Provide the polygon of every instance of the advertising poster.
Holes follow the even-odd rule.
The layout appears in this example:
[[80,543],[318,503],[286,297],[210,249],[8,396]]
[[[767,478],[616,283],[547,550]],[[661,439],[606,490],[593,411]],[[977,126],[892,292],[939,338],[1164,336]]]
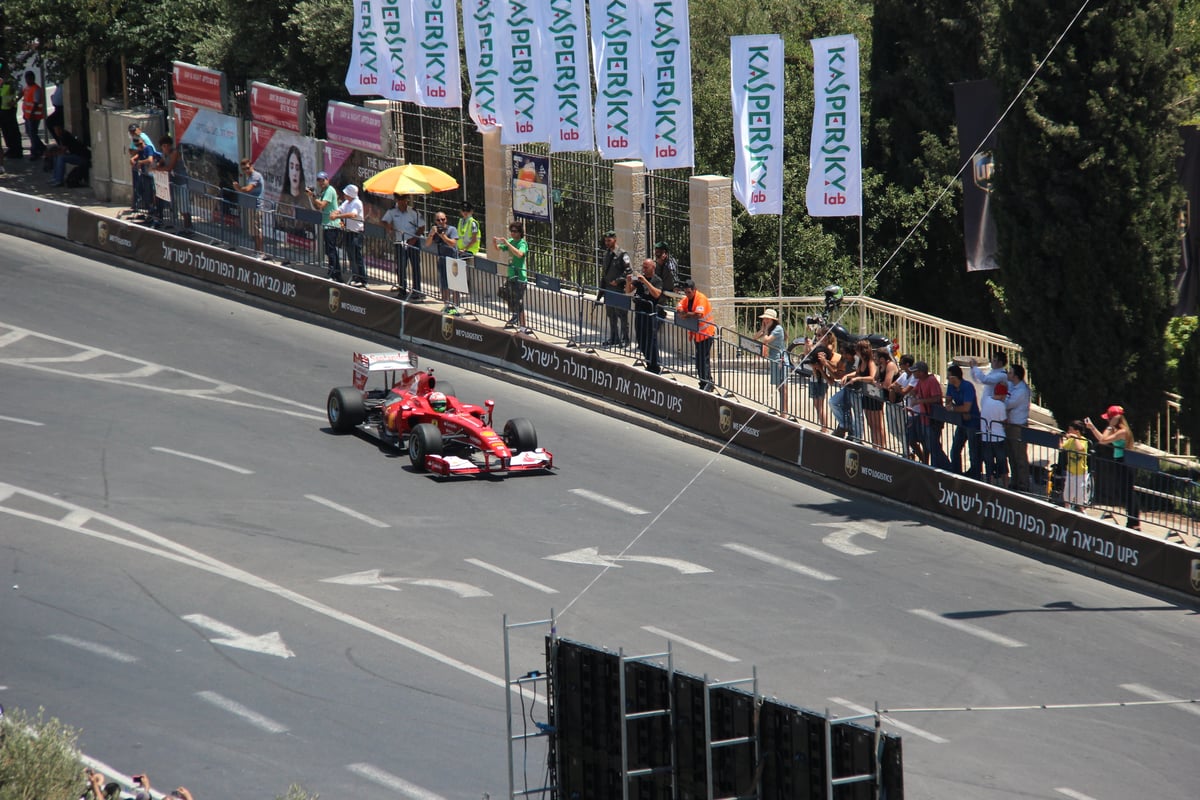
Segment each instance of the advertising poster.
[[514,151],[512,155],[512,183],[514,216],[519,219],[547,222],[551,222],[551,194],[550,161],[549,157],[536,155]]
[[805,193],[809,215],[821,217],[862,216],[861,126],[858,42],[852,34],[811,40],[814,57],[814,112],[810,148],[810,172]]
[[275,208],[275,229],[283,233],[293,245],[311,242],[315,234],[310,225],[296,223],[296,209],[314,210],[305,188],[315,188],[316,162],[316,141],[291,131],[276,129],[253,122],[251,128],[251,158],[264,180],[264,198],[266,209]]
[[[392,161],[373,153],[325,143],[325,170],[329,175],[331,184],[339,193],[339,203],[344,199],[340,193],[347,185],[354,184],[360,188],[359,198],[363,204],[367,225],[380,225],[383,214],[393,206],[393,197],[361,191],[365,181],[376,174],[394,165]],[[380,251],[386,253],[387,259],[377,255],[375,247],[364,247],[365,264],[370,267],[391,270],[393,266],[390,248]],[[449,215],[457,219],[457,212]]]
[[173,106],[174,135],[188,176],[192,182],[190,186],[193,197],[198,193],[214,196],[222,195],[232,204],[236,204],[236,196],[231,187],[238,173],[238,118],[212,110],[176,102]]

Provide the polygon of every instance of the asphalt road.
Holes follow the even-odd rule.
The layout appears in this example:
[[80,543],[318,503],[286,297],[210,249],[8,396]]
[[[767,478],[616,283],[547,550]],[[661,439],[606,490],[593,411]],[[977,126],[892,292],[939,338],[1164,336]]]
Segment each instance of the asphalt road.
[[[425,359],[468,400],[496,399],[498,419],[528,415],[561,468],[554,476],[441,482],[410,472],[407,458],[327,430],[322,407],[330,386],[349,384],[352,351],[393,348],[7,236],[0,239],[0,571],[0,703],[49,713],[82,729],[81,749],[127,774],[145,771],[160,790],[186,784],[198,799],[273,797],[295,781],[325,796],[456,798],[502,797],[507,789],[501,619],[542,620],[555,608],[562,636],[631,653],[661,651],[670,637],[679,669],[720,679],[747,678],[756,664],[763,694],[845,716],[864,708],[977,710],[895,712],[887,728],[903,735],[907,797],[937,800],[1196,798],[1200,772],[1200,705],[1099,705],[1199,696],[1200,619],[1189,609],[914,519],[903,508],[845,497],[524,388]],[[541,626],[514,633],[513,672],[542,669]],[[536,745],[517,767],[517,784],[541,785],[544,752]],[[986,710],[1042,704],[1082,704],[1070,709]]]

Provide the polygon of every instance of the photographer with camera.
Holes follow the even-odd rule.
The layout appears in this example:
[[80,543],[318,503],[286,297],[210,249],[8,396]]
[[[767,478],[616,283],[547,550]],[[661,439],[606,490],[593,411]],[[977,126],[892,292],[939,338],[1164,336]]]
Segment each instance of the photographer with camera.
[[433,223],[425,242],[426,247],[434,249],[437,254],[437,273],[440,292],[444,306],[443,313],[455,314],[456,310],[453,295],[449,290],[448,283],[446,258],[457,258],[459,233],[456,227],[449,224],[447,214],[443,212],[437,212]]
[[656,262],[652,259],[648,258],[643,260],[640,273],[627,272],[625,276],[625,293],[633,295],[633,306],[635,313],[635,328],[639,349],[644,357],[646,370],[655,374],[660,374],[662,370],[659,364],[657,336],[661,312],[659,304],[663,295],[662,280],[656,273]]

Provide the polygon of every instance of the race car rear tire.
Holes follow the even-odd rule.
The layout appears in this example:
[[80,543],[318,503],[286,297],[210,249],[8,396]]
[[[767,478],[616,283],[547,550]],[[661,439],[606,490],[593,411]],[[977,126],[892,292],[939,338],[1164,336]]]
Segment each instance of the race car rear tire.
[[512,451],[520,453],[535,450],[537,446],[537,435],[533,424],[528,418],[513,418],[506,422],[503,431],[503,437],[506,444]]
[[367,418],[362,392],[354,387],[338,387],[331,390],[327,400],[327,414],[330,426],[336,433],[348,433]]
[[415,426],[410,433],[408,441],[408,452],[411,463],[414,469],[421,472],[425,471],[425,459],[427,455],[443,455],[443,440],[439,429],[433,424],[423,423]]
[[438,391],[448,396],[451,396],[457,398],[458,396],[453,385],[448,381],[436,380],[434,384],[433,390]]

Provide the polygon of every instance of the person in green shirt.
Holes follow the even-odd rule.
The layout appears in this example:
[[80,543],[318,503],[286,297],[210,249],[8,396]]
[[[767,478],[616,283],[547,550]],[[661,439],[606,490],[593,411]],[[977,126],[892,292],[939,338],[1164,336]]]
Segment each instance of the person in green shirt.
[[523,331],[528,332],[523,301],[527,278],[526,262],[528,251],[528,245],[525,239],[524,224],[518,220],[509,224],[510,238],[495,237],[494,242],[497,248],[510,256],[506,282],[502,289],[502,293],[507,302],[511,316],[506,324],[507,328],[517,327]]
[[306,187],[306,192],[312,200],[314,207],[322,213],[323,242],[328,265],[328,278],[337,281],[341,281],[341,271],[338,250],[341,230],[339,224],[331,218],[331,213],[337,209],[337,190],[330,184],[328,174],[321,170],[316,177],[318,194],[310,187]]

